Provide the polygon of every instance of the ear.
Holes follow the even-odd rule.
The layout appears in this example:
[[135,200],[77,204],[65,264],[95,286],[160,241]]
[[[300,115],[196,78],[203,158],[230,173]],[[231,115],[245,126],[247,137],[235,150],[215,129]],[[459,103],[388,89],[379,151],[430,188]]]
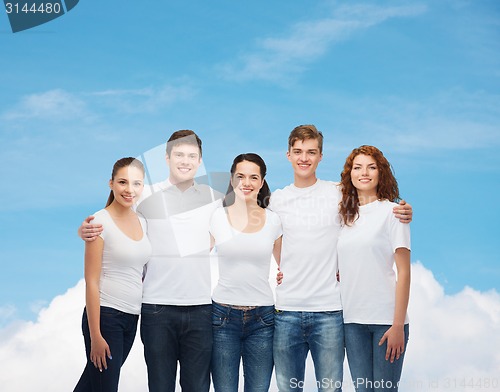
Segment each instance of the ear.
[[291,162],[290,153],[289,149],[288,151],[287,149],[286,155],[287,159]]
[[166,163],[169,167],[170,161],[170,159],[167,153],[165,156],[165,159]]
[[110,189],[112,189],[113,184],[113,180],[111,179],[110,179],[108,184]]

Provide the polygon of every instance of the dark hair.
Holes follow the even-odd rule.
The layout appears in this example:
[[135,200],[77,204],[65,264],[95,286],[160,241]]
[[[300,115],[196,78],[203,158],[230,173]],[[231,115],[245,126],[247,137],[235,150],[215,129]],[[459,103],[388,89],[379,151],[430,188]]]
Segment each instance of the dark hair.
[[365,155],[370,156],[375,160],[379,174],[379,179],[377,189],[377,198],[396,202],[400,200],[398,185],[391,166],[383,154],[378,148],[372,146],[364,145],[353,150],[346,160],[341,176],[342,199],[339,210],[343,223],[347,225],[351,224],[357,219],[359,210],[359,200],[357,190],[352,183],[351,178],[351,174],[354,159],[359,155]]
[[[114,179],[117,173],[120,169],[125,167],[132,166],[137,168],[141,170],[144,176],[145,171],[144,167],[141,161],[137,160],[136,158],[130,157],[126,157],[120,159],[116,161],[113,167],[111,176],[111,180],[115,180]],[[114,195],[113,190],[111,190],[105,207],[108,207],[114,200]]]
[[322,153],[323,145],[323,134],[319,131],[317,129],[314,125],[299,125],[293,129],[289,136],[288,141],[288,148],[289,152],[297,140],[301,140],[303,142],[309,139],[314,139],[318,140],[318,145],[320,153]]
[[198,147],[200,154],[200,158],[202,155],[202,143],[201,139],[197,136],[195,132],[191,130],[178,130],[171,135],[167,142],[166,147],[166,154],[170,157],[171,152],[173,148],[178,145],[185,144],[192,145]]
[[[257,154],[253,153],[244,153],[246,154],[241,154],[234,158],[233,163],[230,170],[231,178],[235,173],[237,164],[241,162],[246,161],[254,163],[259,166],[261,178],[263,179],[263,185],[260,190],[257,197],[257,203],[260,207],[265,208],[269,205],[270,198],[271,196],[271,192],[265,178],[267,172],[267,168],[265,163],[263,159]],[[223,201],[223,206],[227,207],[234,204],[235,198],[234,193],[234,189],[230,181],[226,194]]]

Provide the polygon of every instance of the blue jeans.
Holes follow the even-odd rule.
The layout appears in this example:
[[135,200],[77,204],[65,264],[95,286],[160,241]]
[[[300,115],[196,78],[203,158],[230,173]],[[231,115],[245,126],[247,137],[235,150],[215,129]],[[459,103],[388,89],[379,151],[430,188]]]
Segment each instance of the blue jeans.
[[344,348],[344,335],[342,311],[312,312],[286,311],[276,311],[275,318],[274,351],[275,370],[278,388],[280,392],[303,392],[305,364],[308,353],[310,350],[314,365],[317,387],[319,391],[342,391]]
[[240,357],[243,361],[244,381],[244,392],[268,392],[273,368],[274,306],[262,306],[249,310],[238,310],[214,302],[212,313],[213,337],[212,364],[212,375],[215,392],[238,392]]
[[149,392],[175,392],[175,386],[178,361],[180,366],[180,384],[183,392],[208,392],[210,385],[210,366],[212,343],[211,305],[178,306],[166,305],[143,304],[141,315],[141,336],[144,346],[144,352],[148,375]]
[[100,372],[90,360],[91,342],[86,310],[84,309],[82,320],[82,329],[86,350],[87,362],[84,370],[74,392],[113,392],[118,390],[118,385],[121,368],[131,350],[136,333],[138,320],[138,315],[131,314],[122,312],[113,308],[100,306],[100,330],[110,349],[112,359],[107,358],[107,368]]
[[409,335],[409,325],[404,325],[405,341],[405,350],[398,360],[395,359],[393,363],[385,359],[387,345],[387,341],[381,346],[377,345],[384,334],[390,327],[390,325],[381,325],[349,323],[344,325],[347,357],[352,378],[356,391],[360,392],[391,391],[397,391],[399,382],[401,375],[405,351]]

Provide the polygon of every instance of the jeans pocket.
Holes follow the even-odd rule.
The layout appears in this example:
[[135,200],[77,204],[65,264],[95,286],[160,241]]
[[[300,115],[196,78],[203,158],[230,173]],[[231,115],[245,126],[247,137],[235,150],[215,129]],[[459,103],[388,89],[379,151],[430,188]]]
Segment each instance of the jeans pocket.
[[263,314],[260,316],[259,321],[265,326],[274,326],[275,314],[274,309],[273,311]]
[[141,315],[155,315],[159,314],[162,310],[162,306],[161,305],[151,304],[147,304],[143,303],[141,309]]
[[226,315],[221,312],[214,309],[212,312],[212,326],[215,328],[220,328],[224,327],[227,323],[227,315]]

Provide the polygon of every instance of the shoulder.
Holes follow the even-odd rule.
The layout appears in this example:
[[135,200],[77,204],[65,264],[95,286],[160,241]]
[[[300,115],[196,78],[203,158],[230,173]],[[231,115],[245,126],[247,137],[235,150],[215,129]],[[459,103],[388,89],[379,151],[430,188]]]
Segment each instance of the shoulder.
[[276,203],[286,199],[288,197],[292,194],[292,184],[289,185],[283,188],[275,190],[271,195],[271,200],[270,198],[271,203]]
[[221,206],[220,206],[216,208],[215,208],[212,213],[211,215],[210,222],[213,223],[219,221],[221,218],[225,216],[225,208]]
[[324,180],[318,179],[318,187],[324,190],[329,191],[336,191],[340,192],[341,190],[341,184],[338,182]]
[[101,224],[102,224],[108,221],[109,221],[110,217],[109,213],[104,209],[102,209],[97,211],[92,215],[94,216],[94,220],[90,223]]
[[281,221],[279,215],[275,212],[268,208],[266,208],[266,214],[267,218],[271,224],[276,225],[281,225]]
[[202,184],[196,183],[195,186],[195,194],[199,195],[208,204],[211,202],[217,202],[223,199],[224,198],[224,194],[214,189],[208,185],[206,184]]
[[392,213],[391,214],[391,215],[395,215],[392,212],[394,207],[398,206],[398,203],[393,202],[388,200],[381,200],[377,203],[377,207],[380,211],[381,210]]

